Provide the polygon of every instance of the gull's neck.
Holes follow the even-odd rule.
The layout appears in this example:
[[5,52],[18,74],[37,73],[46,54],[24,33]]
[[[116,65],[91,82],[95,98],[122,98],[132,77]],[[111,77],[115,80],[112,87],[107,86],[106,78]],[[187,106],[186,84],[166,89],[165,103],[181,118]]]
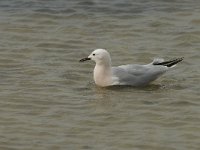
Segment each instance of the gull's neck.
[[97,85],[101,86],[105,87],[103,86],[108,86],[112,84],[112,75],[111,64],[110,62],[108,63],[96,63],[94,70],[94,80]]

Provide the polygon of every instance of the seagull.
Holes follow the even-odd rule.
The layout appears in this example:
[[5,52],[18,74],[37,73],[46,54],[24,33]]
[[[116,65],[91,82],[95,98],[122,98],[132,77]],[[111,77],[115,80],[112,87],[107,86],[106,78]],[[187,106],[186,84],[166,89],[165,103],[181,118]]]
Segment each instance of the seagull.
[[116,85],[128,85],[137,87],[141,87],[146,86],[159,77],[171,68],[175,67],[177,63],[181,62],[184,58],[178,58],[171,60],[167,61],[163,61],[165,60],[160,58],[155,59],[150,63],[145,65],[135,64],[131,64],[123,65],[115,67],[112,67],[111,63],[111,59],[110,55],[108,51],[104,49],[96,49],[87,57],[80,60],[80,62],[85,62],[83,61],[91,60],[95,61],[96,64],[94,69],[93,76],[95,82],[97,86],[104,87]]

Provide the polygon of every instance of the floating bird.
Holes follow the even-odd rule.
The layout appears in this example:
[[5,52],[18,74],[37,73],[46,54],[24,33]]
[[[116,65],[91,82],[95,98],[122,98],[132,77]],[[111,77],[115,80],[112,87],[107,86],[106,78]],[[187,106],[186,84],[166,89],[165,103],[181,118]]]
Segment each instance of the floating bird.
[[96,63],[93,74],[94,80],[97,85],[103,87],[117,85],[129,85],[138,87],[141,86],[145,86],[155,80],[164,73],[171,68],[173,68],[177,63],[181,62],[184,58],[179,58],[168,61],[164,61],[164,59],[155,59],[150,63],[145,65],[135,64],[131,64],[123,65],[115,67],[112,67],[110,54],[104,49],[96,49],[87,57],[80,60],[80,62],[83,62],[88,60],[92,60]]

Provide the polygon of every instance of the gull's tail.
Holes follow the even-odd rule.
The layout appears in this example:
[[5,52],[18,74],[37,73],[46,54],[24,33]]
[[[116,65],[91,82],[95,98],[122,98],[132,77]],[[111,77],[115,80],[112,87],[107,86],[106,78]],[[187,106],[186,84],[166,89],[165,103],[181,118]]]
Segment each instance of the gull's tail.
[[168,61],[158,62],[153,62],[153,65],[161,65],[169,67],[174,67],[175,65],[183,60],[183,56],[182,58],[179,58]]

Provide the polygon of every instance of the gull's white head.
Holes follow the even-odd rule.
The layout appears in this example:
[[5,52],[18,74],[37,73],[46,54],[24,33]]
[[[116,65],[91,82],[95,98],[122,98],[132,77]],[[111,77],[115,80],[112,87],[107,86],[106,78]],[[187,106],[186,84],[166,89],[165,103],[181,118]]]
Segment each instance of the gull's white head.
[[104,49],[97,49],[95,50],[86,58],[81,59],[80,61],[82,62],[88,60],[92,60],[96,62],[96,64],[101,65],[111,65],[111,61],[110,54]]
[[87,60],[92,60],[96,62],[96,65],[94,69],[94,80],[97,85],[104,87],[104,86],[108,86],[112,84],[112,78],[111,65],[111,61],[110,54],[104,49],[97,49],[95,50],[87,57],[80,60],[80,62],[83,62]]

